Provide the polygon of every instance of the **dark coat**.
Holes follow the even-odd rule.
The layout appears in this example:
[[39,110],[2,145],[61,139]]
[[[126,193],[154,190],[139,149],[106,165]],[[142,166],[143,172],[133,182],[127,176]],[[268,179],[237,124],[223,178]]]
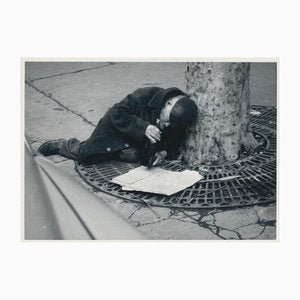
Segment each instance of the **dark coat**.
[[[186,95],[179,88],[171,88],[165,89],[157,87],[147,87],[145,88],[140,88],[125,97],[121,102],[117,103],[111,108],[107,112],[99,122],[89,139],[81,144],[79,152],[79,161],[84,161],[89,157],[97,155],[112,153],[121,150],[131,147],[141,150],[148,139],[145,135],[145,131],[148,125],[155,125],[160,115],[161,110],[169,98],[179,95]],[[159,143],[158,150],[166,150],[170,159],[175,156],[185,132],[176,130],[176,132],[171,128],[166,128],[162,134],[161,142]]]

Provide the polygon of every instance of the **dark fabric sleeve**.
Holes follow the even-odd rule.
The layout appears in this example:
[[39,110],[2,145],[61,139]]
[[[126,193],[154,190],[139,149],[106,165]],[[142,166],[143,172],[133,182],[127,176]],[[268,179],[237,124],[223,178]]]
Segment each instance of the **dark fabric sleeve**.
[[139,101],[145,103],[150,100],[156,90],[148,88],[140,88],[130,94],[123,100],[112,108],[112,112],[110,118],[113,125],[119,132],[123,133],[136,140],[141,141],[145,135],[145,131],[150,122],[142,119],[139,105]]
[[179,148],[184,137],[185,131],[181,130],[173,131],[175,130],[167,130],[167,131],[163,133],[164,137],[157,147],[157,152],[165,150],[167,153],[167,159],[175,159],[178,157],[179,153]]

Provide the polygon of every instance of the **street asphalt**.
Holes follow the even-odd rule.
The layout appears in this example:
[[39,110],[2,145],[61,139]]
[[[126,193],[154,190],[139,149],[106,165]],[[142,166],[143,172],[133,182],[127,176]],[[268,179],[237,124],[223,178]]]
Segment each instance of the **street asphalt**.
[[[133,63],[125,62],[25,62],[25,133],[36,150],[45,141],[52,139],[77,137],[80,141],[88,138],[98,121],[108,109],[138,87],[154,86],[168,87],[175,86],[185,90],[185,63],[179,62]],[[158,219],[146,205],[126,201],[100,192],[96,192],[81,179],[74,169],[74,161],[58,156],[48,157],[67,173],[85,186],[93,193],[124,217],[149,239],[167,240],[248,239],[276,239],[276,204],[257,206],[227,210],[173,210],[168,208],[152,207],[160,218]],[[251,104],[276,106],[276,65],[272,63],[253,63],[251,67],[250,83],[251,99]]]

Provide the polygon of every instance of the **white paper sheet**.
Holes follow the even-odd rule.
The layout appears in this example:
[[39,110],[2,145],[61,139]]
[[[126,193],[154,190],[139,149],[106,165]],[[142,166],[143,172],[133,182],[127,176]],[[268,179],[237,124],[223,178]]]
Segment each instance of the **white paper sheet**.
[[181,172],[177,172],[165,170],[161,168],[157,167],[150,169],[144,166],[140,166],[122,175],[115,177],[111,181],[122,186],[123,190],[132,190],[153,193],[161,194],[169,196],[182,190],[192,185],[203,178],[202,175],[195,171],[186,170]]

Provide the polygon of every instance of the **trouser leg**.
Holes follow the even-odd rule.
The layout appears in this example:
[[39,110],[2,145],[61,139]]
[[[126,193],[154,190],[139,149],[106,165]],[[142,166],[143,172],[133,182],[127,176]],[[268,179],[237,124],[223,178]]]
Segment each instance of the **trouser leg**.
[[90,157],[86,157],[83,161],[82,156],[80,151],[82,146],[84,146],[84,142],[80,142],[77,138],[72,138],[68,140],[64,140],[61,144],[58,151],[60,155],[80,162],[91,163],[99,162],[115,158],[118,158],[123,161],[128,162],[134,163],[140,161],[140,154],[138,150],[134,148],[130,148],[118,151],[113,153],[101,154],[91,155]]
[[69,139],[65,139],[61,144],[59,148],[58,153],[62,156],[75,160],[78,160],[79,151],[81,142],[77,139],[76,138],[73,138]]
[[58,152],[61,156],[75,160],[79,162],[79,163],[90,164],[98,163],[115,158],[118,152],[108,153],[96,153],[88,155],[86,155],[86,142],[81,142],[77,139],[76,138],[72,138],[68,140],[64,140],[64,141],[61,145]]

